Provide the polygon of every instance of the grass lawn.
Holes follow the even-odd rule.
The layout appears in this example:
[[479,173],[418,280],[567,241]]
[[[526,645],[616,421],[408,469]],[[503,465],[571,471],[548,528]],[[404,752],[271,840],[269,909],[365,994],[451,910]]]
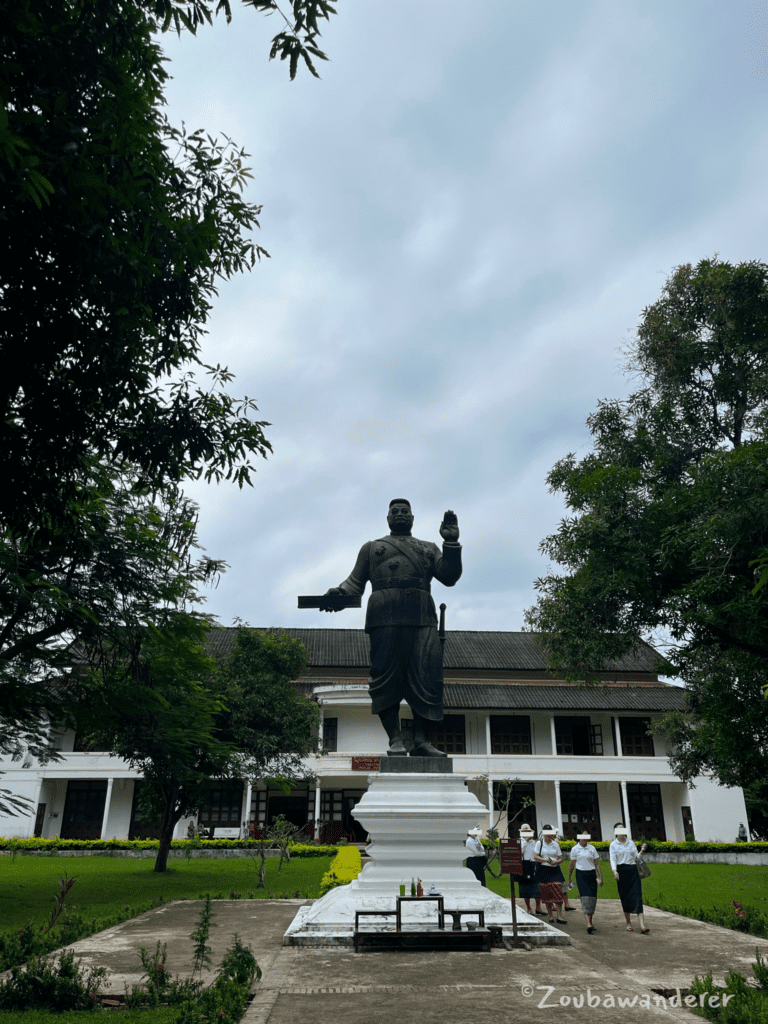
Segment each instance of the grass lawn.
[[41,922],[49,916],[58,887],[58,878],[65,873],[77,880],[67,900],[67,909],[88,919],[109,917],[120,914],[127,918],[162,900],[197,899],[205,896],[229,898],[232,890],[243,897],[268,898],[273,894],[318,897],[321,878],[328,869],[331,858],[294,858],[278,872],[278,858],[266,861],[266,889],[256,889],[258,875],[251,858],[172,860],[165,874],[153,872],[154,860],[110,857],[74,857],[70,858],[18,856],[0,858],[0,929],[4,932],[17,929],[29,921]]
[[[662,905],[666,906],[677,905],[694,911],[715,907],[731,909],[729,900],[735,900],[768,912],[768,866],[747,866],[716,864],[650,864],[652,875],[643,881],[643,901],[650,906]],[[603,861],[602,872],[605,883],[598,891],[599,898],[618,899],[617,885],[608,865]],[[509,876],[504,876],[497,880],[486,874],[490,889],[508,898],[510,894]],[[564,874],[567,879],[568,863],[563,863]],[[577,888],[570,894],[577,898]]]

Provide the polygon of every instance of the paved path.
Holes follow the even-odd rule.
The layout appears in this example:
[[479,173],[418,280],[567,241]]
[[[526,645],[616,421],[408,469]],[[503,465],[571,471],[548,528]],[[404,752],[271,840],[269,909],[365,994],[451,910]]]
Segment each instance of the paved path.
[[[501,1022],[559,1020],[593,1022],[686,1021],[691,1024],[699,1020],[686,1009],[663,1004],[654,991],[688,987],[694,976],[711,972],[718,982],[733,968],[750,978],[756,945],[768,956],[768,941],[648,908],[645,915],[652,934],[627,933],[618,901],[600,900],[595,918],[597,934],[586,935],[584,916],[578,911],[568,915],[572,946],[485,953],[354,953],[347,949],[316,949],[281,946],[282,935],[303,901],[214,901],[215,925],[210,938],[214,966],[236,932],[252,947],[264,974],[242,1024],[339,1024],[392,1024],[393,1020],[425,1024],[486,1024],[490,1018]],[[192,932],[202,901],[174,902],[73,945],[85,962],[105,966],[113,973],[110,988],[118,993],[141,978],[138,947],[154,948],[157,940],[168,943],[167,967],[173,974],[190,972]],[[635,998],[635,1006],[619,1008],[619,1001]],[[591,997],[592,1005],[577,1006]]]

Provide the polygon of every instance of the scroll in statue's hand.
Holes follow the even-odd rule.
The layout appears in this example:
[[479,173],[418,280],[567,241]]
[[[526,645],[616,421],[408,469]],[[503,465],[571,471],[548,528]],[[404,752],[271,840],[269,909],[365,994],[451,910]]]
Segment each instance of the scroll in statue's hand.
[[[330,600],[327,605],[321,605],[319,610],[329,612],[337,612],[342,610],[342,606]],[[336,587],[337,588],[330,588],[324,596],[331,598],[345,596],[345,592],[340,588]]]
[[443,521],[439,531],[444,541],[453,542],[457,542],[459,538],[459,528],[456,514],[451,510],[447,510],[444,514]]

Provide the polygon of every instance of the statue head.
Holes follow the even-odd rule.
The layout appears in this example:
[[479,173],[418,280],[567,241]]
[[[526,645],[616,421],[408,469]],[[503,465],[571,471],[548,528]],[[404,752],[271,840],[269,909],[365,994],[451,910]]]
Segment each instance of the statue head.
[[391,533],[395,534],[410,535],[414,520],[411,509],[410,502],[406,499],[398,498],[390,501],[387,520]]

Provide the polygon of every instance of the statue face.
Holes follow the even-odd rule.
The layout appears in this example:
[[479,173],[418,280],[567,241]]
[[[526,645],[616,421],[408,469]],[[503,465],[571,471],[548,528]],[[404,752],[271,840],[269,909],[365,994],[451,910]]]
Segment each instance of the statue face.
[[408,505],[402,504],[396,504],[391,506],[387,518],[388,524],[392,533],[410,533],[414,522],[414,518]]

